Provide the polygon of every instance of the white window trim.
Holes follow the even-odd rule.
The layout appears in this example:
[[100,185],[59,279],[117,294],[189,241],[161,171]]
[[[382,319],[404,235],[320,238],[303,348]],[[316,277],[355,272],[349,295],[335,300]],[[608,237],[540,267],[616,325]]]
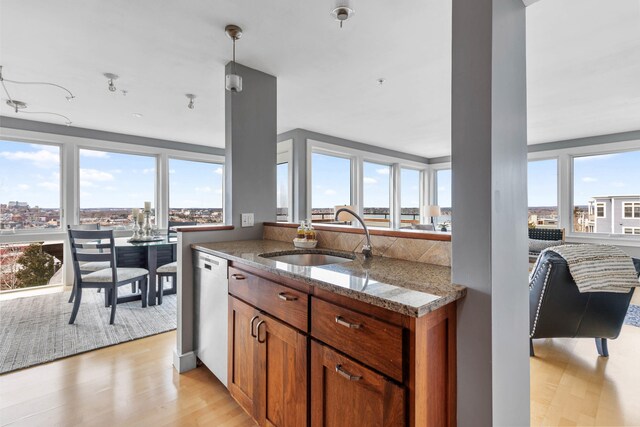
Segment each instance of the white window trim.
[[287,205],[288,211],[287,222],[293,222],[294,206],[294,197],[298,197],[294,193],[294,186],[293,143],[293,139],[282,141],[277,143],[277,159],[276,164],[288,163],[288,207]]
[[[606,203],[602,202],[598,202],[596,203],[595,204],[595,218],[604,219],[608,218],[607,217],[607,214]],[[603,208],[603,215],[601,216],[598,215],[599,206]]]
[[312,154],[315,153],[344,158],[351,160],[351,204],[356,210],[359,215],[363,216],[363,162],[369,162],[391,166],[390,186],[391,184],[390,199],[391,226],[396,229],[400,222],[400,199],[399,195],[401,186],[400,179],[400,168],[406,168],[420,171],[422,186],[420,197],[421,221],[424,219],[423,206],[428,199],[428,195],[423,190],[427,188],[426,182],[429,171],[429,165],[394,157],[336,145],[320,141],[307,139],[307,217],[311,219],[312,203]]
[[[622,233],[628,235],[640,235],[640,227],[622,227]],[[627,230],[631,230],[631,233],[626,233]]]
[[[622,207],[623,219],[639,219],[640,217],[636,217],[634,216],[636,207],[640,208],[640,202],[624,202],[622,203]],[[626,209],[627,205],[631,205],[631,216],[626,216]]]

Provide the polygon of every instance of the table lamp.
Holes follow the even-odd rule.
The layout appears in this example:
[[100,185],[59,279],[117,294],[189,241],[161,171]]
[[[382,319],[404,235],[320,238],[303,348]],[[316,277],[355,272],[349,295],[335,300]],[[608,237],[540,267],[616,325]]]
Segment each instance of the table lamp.
[[441,210],[439,206],[437,205],[425,205],[424,208],[425,214],[426,216],[431,218],[431,222],[435,230],[435,217],[437,217],[441,216]]

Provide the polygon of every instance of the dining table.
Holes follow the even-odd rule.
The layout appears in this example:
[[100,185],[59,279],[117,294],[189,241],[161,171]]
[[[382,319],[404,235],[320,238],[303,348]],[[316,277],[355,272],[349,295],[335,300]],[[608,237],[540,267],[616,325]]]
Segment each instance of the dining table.
[[[176,234],[170,233],[152,241],[131,241],[131,237],[115,238],[116,266],[124,268],[143,268],[149,271],[149,277],[147,298],[148,305],[151,306],[158,304],[157,267],[172,262],[176,260],[177,238]],[[138,293],[117,298],[119,303],[139,300],[144,296]]]

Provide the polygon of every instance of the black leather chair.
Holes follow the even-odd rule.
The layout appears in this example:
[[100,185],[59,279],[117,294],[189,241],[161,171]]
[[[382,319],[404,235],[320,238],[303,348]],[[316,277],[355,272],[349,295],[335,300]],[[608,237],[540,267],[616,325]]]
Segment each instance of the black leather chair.
[[[530,355],[534,357],[533,338],[595,338],[598,352],[600,356],[608,357],[607,339],[614,339],[618,337],[635,288],[628,293],[594,292],[580,293],[570,273],[566,262],[557,252],[543,252],[532,274],[529,287],[530,291]],[[636,272],[640,275],[640,259],[633,259]]]

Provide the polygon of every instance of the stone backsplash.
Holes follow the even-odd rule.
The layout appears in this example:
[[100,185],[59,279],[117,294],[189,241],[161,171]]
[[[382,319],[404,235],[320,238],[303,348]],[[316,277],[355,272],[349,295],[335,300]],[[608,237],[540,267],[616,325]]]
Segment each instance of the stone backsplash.
[[[374,255],[445,266],[451,266],[451,241],[444,241],[412,238],[381,236],[372,235],[371,238]],[[318,248],[331,249],[349,252],[360,252],[366,237],[362,234],[347,233],[335,231],[317,230]],[[296,236],[297,228],[264,225],[263,239],[287,242],[292,242]]]

